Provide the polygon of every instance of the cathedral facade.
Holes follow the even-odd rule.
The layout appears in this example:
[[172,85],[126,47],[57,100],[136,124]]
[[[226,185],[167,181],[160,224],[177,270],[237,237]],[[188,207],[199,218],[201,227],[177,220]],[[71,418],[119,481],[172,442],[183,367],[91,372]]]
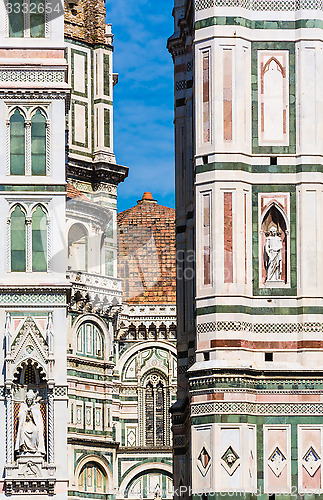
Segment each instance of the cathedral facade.
[[[1,186],[0,191],[2,239],[0,245],[1,259],[0,314],[3,338],[0,401],[0,423],[3,439],[0,455],[0,498],[76,498],[113,499],[172,498],[172,440],[169,409],[176,399],[175,212],[150,200],[142,199],[141,212],[149,215],[150,226],[139,213],[117,218],[117,186],[128,176],[128,168],[117,164],[113,144],[113,88],[119,77],[113,73],[113,37],[110,25],[105,25],[105,2],[88,0],[60,1],[29,2],[4,2],[0,7],[0,96]],[[131,241],[132,225],[146,228]]]
[[273,498],[277,495],[311,494],[317,497],[322,494],[322,312],[322,242],[320,227],[322,212],[322,102],[320,95],[320,76],[322,72],[322,5],[315,1],[175,0],[174,10],[175,32],[167,43],[175,64],[175,124],[176,142],[177,254],[183,264],[177,275],[178,335],[178,399],[173,409],[175,491],[185,497],[204,495]]

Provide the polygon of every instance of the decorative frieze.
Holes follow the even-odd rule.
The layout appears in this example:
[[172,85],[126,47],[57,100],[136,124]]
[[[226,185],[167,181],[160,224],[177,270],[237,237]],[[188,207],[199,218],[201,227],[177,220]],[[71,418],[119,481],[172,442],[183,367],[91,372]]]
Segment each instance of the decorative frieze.
[[242,415],[246,414],[253,415],[323,415],[323,404],[319,403],[259,403],[237,402],[214,402],[210,403],[205,403],[193,405],[191,407],[191,416],[214,414],[238,414]]
[[0,306],[17,307],[15,306],[24,307],[28,307],[32,305],[43,306],[54,306],[56,305],[61,307],[66,305],[66,294],[58,293],[29,293],[0,293]]
[[223,332],[246,332],[252,334],[278,334],[282,333],[287,334],[318,333],[323,332],[323,323],[319,322],[289,323],[256,323],[240,321],[216,321],[212,322],[201,323],[197,325],[197,333],[199,334]]
[[45,71],[19,70],[0,70],[0,82],[38,83],[64,83],[65,81],[64,71],[55,71],[53,70],[49,71]]

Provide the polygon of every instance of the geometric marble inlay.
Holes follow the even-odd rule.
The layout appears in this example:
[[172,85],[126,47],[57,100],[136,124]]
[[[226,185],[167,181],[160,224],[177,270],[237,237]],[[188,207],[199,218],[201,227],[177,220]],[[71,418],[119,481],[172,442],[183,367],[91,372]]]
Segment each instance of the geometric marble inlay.
[[287,464],[287,460],[286,458],[278,447],[277,446],[268,459],[268,464],[271,469],[277,477],[279,477],[284,468]]
[[204,469],[206,469],[211,459],[211,458],[204,446],[203,447],[198,458],[198,459],[202,465]]
[[321,464],[321,460],[320,457],[313,447],[311,446],[305,454],[303,458],[302,463],[305,469],[306,469],[310,476],[314,476],[314,475]]
[[229,475],[233,475],[233,474],[240,464],[239,457],[239,456],[235,451],[232,446],[229,446],[225,452],[220,459],[224,462],[220,462]]

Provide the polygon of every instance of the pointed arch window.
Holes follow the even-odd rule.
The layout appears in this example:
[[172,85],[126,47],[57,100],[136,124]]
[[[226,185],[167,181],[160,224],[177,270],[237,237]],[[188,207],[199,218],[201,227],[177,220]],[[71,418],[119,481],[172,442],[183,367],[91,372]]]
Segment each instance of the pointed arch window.
[[154,373],[149,375],[149,376],[144,384],[143,395],[143,426],[144,444],[149,447],[154,446],[166,446],[169,442],[168,434],[169,424],[169,417],[168,413],[169,399],[169,390],[167,387],[166,382],[158,373]]
[[6,167],[7,175],[46,176],[50,170],[50,124],[45,110],[40,108],[35,109],[31,114],[27,108],[19,107],[21,108],[13,108],[10,112],[10,116],[7,122],[6,141]]
[[29,5],[23,0],[7,0],[7,9],[9,25],[9,37],[18,37],[44,38],[46,35],[46,25],[48,22],[46,19],[46,0],[35,0]]
[[32,212],[31,217],[27,217],[23,208],[18,204],[12,209],[8,224],[8,234],[7,241],[10,242],[10,266],[8,271],[15,272],[46,272],[48,269],[48,235],[49,223],[46,210],[41,205],[37,205]]
[[24,37],[24,23],[23,4],[23,0],[12,0],[8,2],[8,6],[9,28],[9,37]]
[[103,337],[101,332],[99,328],[95,325],[91,323],[87,322],[80,326],[77,332],[77,353],[83,356],[102,359],[103,357]]
[[77,271],[83,271],[87,272],[88,268],[88,234],[86,228],[81,224],[77,223],[72,225],[69,231],[68,236],[68,268]]
[[11,215],[11,222],[10,226],[11,236],[11,272],[26,272],[26,219],[25,214],[20,205],[17,205],[13,211]]
[[78,483],[79,491],[82,491],[92,493],[104,493],[106,490],[106,478],[104,473],[98,464],[92,462],[88,462],[82,469],[78,479]]
[[11,175],[25,175],[25,120],[23,114],[17,108],[10,118],[10,171]]
[[35,6],[34,10],[30,9],[30,37],[35,38],[45,38],[45,16],[46,4],[45,0],[33,0]]
[[32,175],[37,175],[42,176],[46,175],[46,119],[42,112],[38,109],[32,117],[31,122],[31,167]]
[[47,271],[47,215],[43,209],[39,204],[33,213],[32,218],[32,272],[43,272]]

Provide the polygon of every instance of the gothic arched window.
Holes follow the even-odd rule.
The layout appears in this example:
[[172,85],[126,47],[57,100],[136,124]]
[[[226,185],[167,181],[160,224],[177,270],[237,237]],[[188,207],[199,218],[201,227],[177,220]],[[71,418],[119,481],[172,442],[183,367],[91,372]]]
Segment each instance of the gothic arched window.
[[81,325],[77,331],[77,354],[89,357],[98,358],[103,359],[103,338],[102,334],[100,330],[97,326],[92,323],[87,322]]
[[147,446],[163,446],[168,444],[168,427],[169,429],[168,421],[169,417],[168,412],[169,391],[167,387],[166,382],[159,374],[154,373],[149,375],[144,384],[143,393],[143,432],[145,444]]
[[24,117],[20,111],[16,109],[10,118],[10,171],[11,175],[25,175],[25,121]]
[[46,175],[46,119],[42,112],[38,109],[32,117],[31,122],[31,167],[32,175],[38,175],[42,176]]
[[99,465],[93,462],[88,462],[82,469],[79,475],[78,482],[79,491],[89,492],[94,493],[104,493],[106,490],[106,477]]
[[69,231],[68,236],[68,265],[69,269],[76,271],[88,271],[88,234],[85,228],[82,224],[77,223],[72,225]]
[[32,271],[41,272],[47,271],[47,217],[45,212],[42,207],[38,205],[32,216]]
[[45,18],[46,4],[45,0],[36,0],[35,2],[36,8],[33,10],[30,9],[30,37],[35,38],[41,38],[45,37]]
[[24,37],[41,38],[45,37],[45,26],[46,20],[45,15],[46,9],[45,0],[34,0],[27,10],[24,0],[8,0],[7,5],[7,9],[9,24],[9,37]]
[[25,214],[20,205],[17,205],[11,214],[10,224],[11,242],[11,272],[26,272],[26,219]]

